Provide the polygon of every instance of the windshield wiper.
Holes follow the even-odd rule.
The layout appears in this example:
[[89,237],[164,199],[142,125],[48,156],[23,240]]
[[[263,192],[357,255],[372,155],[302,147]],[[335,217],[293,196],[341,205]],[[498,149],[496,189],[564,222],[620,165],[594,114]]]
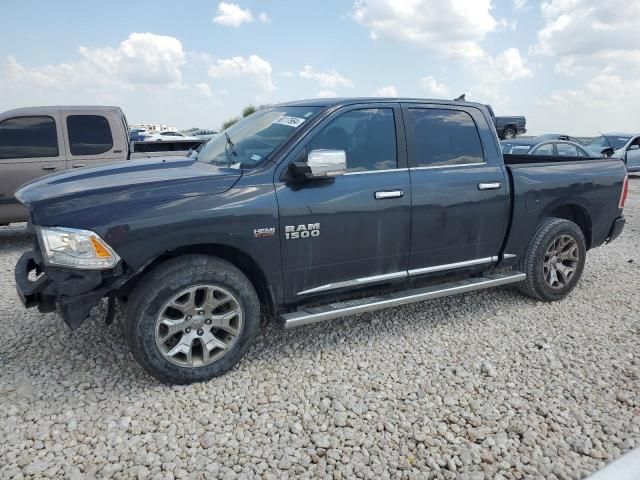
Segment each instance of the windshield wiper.
[[235,150],[235,148],[234,144],[231,139],[228,133],[226,132],[224,132],[226,139],[227,144],[230,148],[231,151],[233,155],[237,157],[238,156]]

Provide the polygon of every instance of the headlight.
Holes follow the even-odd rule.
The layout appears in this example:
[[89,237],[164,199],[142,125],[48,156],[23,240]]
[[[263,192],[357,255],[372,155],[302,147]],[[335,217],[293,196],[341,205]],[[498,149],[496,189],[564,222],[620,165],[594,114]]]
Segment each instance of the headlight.
[[39,227],[39,234],[46,263],[50,265],[80,269],[109,269],[113,267],[120,261],[120,257],[113,251],[111,247],[94,232],[86,230],[56,227]]

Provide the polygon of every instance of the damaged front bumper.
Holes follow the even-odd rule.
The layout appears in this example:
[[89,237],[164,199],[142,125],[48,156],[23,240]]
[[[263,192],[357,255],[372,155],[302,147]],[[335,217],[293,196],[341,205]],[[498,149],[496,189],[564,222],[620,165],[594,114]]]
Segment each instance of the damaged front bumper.
[[[15,268],[15,278],[17,293],[23,305],[27,308],[37,307],[39,311],[44,313],[56,311],[71,329],[77,329],[88,316],[92,308],[98,305],[101,299],[118,288],[125,280],[115,278],[113,274],[122,273],[113,271],[81,270],[56,268],[47,267],[46,272],[42,267],[43,263],[40,254],[36,251],[30,251],[23,254],[18,261]],[[110,302],[111,309],[114,302]]]

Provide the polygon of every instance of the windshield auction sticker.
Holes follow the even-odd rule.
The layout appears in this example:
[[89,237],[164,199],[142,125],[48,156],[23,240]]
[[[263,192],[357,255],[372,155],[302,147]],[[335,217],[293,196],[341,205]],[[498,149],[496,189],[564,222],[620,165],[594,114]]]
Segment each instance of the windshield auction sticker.
[[273,122],[275,124],[279,124],[289,126],[295,128],[296,128],[302,124],[305,120],[305,119],[297,117],[282,115]]

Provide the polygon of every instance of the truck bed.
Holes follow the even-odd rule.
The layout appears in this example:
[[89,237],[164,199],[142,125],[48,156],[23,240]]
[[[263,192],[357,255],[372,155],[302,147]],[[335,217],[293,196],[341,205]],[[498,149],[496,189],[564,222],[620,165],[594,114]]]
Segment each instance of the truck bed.
[[554,216],[564,218],[570,217],[575,219],[584,232],[588,248],[597,247],[607,240],[611,227],[611,220],[619,216],[618,205],[626,172],[623,162],[617,159],[601,158],[519,155],[505,155],[504,159],[509,179],[509,186],[511,193],[511,209],[510,230],[505,251],[521,258],[535,230],[545,217]]

